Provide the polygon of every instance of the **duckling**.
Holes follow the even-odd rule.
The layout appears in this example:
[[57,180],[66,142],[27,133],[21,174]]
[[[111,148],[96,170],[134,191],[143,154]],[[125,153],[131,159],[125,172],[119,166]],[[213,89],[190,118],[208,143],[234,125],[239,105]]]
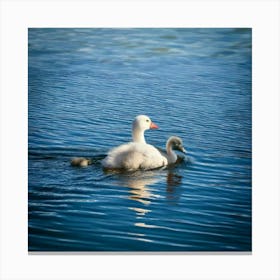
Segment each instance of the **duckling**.
[[79,157],[77,158],[73,158],[71,161],[71,165],[74,166],[85,167],[91,164],[92,164],[92,160],[87,158]]

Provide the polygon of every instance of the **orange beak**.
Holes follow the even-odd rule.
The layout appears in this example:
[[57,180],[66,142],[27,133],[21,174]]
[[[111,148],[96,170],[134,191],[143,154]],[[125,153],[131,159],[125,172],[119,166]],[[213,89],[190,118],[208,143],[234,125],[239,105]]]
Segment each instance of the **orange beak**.
[[158,129],[158,127],[155,123],[151,122],[150,129]]

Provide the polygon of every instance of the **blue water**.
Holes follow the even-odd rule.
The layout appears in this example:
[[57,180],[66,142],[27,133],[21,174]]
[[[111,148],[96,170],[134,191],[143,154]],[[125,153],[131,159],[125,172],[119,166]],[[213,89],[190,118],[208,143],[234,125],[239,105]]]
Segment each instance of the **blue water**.
[[[32,29],[28,33],[28,165],[29,251],[251,251],[252,185],[251,169],[252,159],[251,135],[252,131],[251,106],[252,102],[251,85],[251,29],[55,29]],[[146,141],[153,145],[163,148],[168,137],[174,135],[181,137],[188,152],[183,162],[174,167],[163,170],[118,174],[103,172],[100,162],[110,148],[131,140],[131,122],[137,114],[147,114],[161,129],[146,132]],[[82,168],[72,167],[69,160],[77,155],[93,158],[95,164]]]

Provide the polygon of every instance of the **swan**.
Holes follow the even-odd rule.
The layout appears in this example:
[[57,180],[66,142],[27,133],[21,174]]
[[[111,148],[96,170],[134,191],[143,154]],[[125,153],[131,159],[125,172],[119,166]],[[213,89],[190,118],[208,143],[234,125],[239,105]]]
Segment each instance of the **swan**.
[[[144,115],[140,115],[136,116],[132,124],[132,142],[122,145],[121,151],[128,150],[132,149],[131,148],[132,143],[139,143],[146,144],[145,138],[144,136],[144,132],[149,129],[158,129],[158,126],[154,123],[151,120],[148,116]],[[85,167],[91,164],[92,164],[92,160],[91,160],[87,158],[73,158],[70,163],[73,166]],[[105,165],[109,165],[110,160],[108,159],[107,158],[108,164]],[[110,165],[114,165],[115,164],[110,164]]]
[[119,146],[111,150],[106,157],[101,162],[105,170],[116,170],[116,169],[129,171],[144,170],[149,170],[164,167],[168,165],[176,163],[178,158],[174,150],[178,150],[186,154],[186,150],[184,149],[182,140],[178,137],[173,136],[168,139],[166,146],[166,153],[159,150],[153,146],[145,143],[133,142]]
[[166,155],[164,152],[160,151],[163,156],[166,157],[167,160],[169,165],[172,164],[176,163],[178,159],[178,157],[176,153],[173,151],[176,150],[180,151],[185,154],[188,152],[184,148],[182,139],[176,136],[172,136],[167,140],[166,145]]

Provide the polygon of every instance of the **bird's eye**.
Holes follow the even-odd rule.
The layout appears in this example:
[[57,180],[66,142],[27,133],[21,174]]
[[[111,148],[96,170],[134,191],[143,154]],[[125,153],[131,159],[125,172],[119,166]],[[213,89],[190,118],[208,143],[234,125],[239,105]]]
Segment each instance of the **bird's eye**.
[[149,119],[146,119],[146,122],[149,122]]

